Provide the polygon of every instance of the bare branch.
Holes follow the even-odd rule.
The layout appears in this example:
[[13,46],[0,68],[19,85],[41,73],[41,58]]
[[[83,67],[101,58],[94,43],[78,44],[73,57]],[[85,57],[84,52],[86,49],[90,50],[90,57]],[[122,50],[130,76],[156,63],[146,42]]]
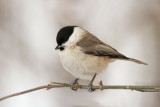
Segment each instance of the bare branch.
[[[0,98],[0,101],[13,97],[28,93],[42,89],[46,89],[48,90],[54,88],[58,88],[71,87],[75,87],[77,89],[88,89],[88,86],[87,85],[83,85],[77,84],[73,85],[65,83],[52,82],[52,83],[47,85],[41,86],[34,88],[24,91],[16,93],[6,96]],[[93,86],[93,89],[98,89],[102,90],[107,89],[123,89],[134,90],[142,92],[160,92],[160,86],[118,86],[104,85],[102,84],[102,80],[99,85],[100,86]]]

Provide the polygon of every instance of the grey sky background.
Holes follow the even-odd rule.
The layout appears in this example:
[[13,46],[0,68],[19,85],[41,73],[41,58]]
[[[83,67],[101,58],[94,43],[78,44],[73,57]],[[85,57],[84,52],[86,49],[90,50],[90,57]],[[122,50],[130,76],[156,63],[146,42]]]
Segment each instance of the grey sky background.
[[[160,0],[115,0],[117,1],[109,0],[103,0],[99,1],[95,0],[0,0],[0,91],[0,97],[16,92],[47,84],[51,81],[66,82],[68,83],[74,79],[74,77],[63,69],[59,60],[58,54],[54,49],[56,45],[56,34],[61,27],[68,25],[77,25],[82,27],[90,32],[128,57],[136,58],[149,64],[148,66],[140,65],[131,62],[117,61],[111,63],[104,73],[100,74],[96,79],[95,84],[102,79],[105,85],[160,85],[160,63],[160,5]],[[160,93],[143,93],[134,91],[118,90],[112,90],[98,91],[90,93],[85,90],[80,90],[77,92],[65,88],[63,89],[43,90],[16,97],[0,102],[0,107],[36,107],[34,106],[43,107],[68,107],[83,106],[106,107],[156,107],[160,105]],[[80,83],[88,84],[88,81],[80,81]]]

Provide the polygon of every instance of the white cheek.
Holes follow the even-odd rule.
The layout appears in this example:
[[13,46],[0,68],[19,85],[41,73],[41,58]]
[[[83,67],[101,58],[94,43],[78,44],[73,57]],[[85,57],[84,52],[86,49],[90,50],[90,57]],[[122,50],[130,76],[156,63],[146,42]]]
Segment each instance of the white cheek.
[[63,44],[65,46],[69,46],[73,45],[79,41],[85,33],[88,33],[86,31],[78,27],[76,27],[75,29],[74,27],[74,31],[73,34],[69,37],[68,41]]

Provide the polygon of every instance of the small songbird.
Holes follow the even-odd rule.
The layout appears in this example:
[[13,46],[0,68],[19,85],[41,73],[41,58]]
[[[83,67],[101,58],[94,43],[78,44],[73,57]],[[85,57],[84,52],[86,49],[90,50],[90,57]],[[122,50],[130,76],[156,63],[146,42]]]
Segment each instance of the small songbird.
[[[147,65],[147,64],[143,62],[136,59],[130,58],[118,52],[118,51],[107,44],[98,39],[97,37],[80,27],[76,26],[68,26],[61,28],[58,33],[56,39],[58,46],[54,49],[58,50],[58,51],[62,65],[66,71],[70,72],[76,78],[72,83],[76,85],[79,79],[86,80],[91,80],[88,86],[88,90],[91,92],[94,91],[92,87],[92,84],[96,76],[96,74],[100,73],[104,71],[108,65],[108,64],[114,60],[123,60],[135,62],[135,63]],[[70,88],[74,89],[73,87]]]

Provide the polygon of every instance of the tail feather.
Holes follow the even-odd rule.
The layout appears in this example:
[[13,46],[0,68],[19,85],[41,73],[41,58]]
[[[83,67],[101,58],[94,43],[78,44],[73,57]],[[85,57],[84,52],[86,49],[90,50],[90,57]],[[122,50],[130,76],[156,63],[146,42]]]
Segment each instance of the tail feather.
[[130,58],[127,60],[140,64],[148,65],[148,64],[138,60],[136,59]]

